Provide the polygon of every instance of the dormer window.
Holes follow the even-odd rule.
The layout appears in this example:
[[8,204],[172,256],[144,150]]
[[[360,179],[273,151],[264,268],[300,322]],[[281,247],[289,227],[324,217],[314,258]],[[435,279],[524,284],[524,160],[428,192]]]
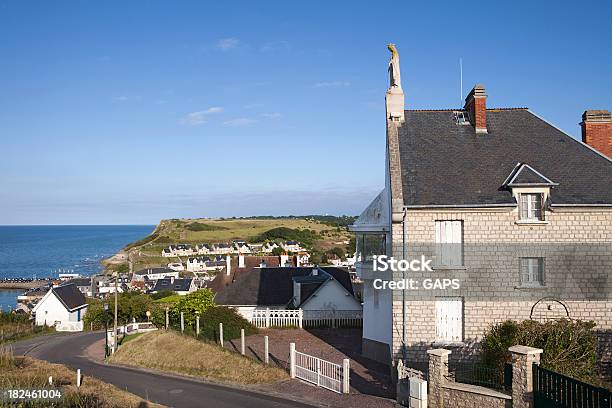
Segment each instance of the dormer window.
[[543,198],[543,194],[539,193],[522,193],[519,195],[520,199],[519,207],[520,215],[520,219],[527,221],[544,221],[544,217],[543,204],[544,200]]
[[524,163],[518,163],[502,185],[509,190],[510,190],[518,205],[518,217],[517,224],[525,224],[529,225],[538,224],[545,225],[545,204],[550,201],[551,193],[551,189],[555,188],[559,184],[554,182],[532,167]]

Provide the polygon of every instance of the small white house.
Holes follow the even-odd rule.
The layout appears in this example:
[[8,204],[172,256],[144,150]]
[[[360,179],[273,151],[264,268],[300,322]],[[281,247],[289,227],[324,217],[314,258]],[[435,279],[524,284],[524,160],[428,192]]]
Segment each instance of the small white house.
[[87,303],[85,297],[74,284],[66,284],[49,289],[47,293],[36,305],[32,311],[35,317],[35,323],[39,326],[45,326],[54,327],[59,331],[83,331],[83,323],[82,319],[87,309]]
[[292,252],[294,253],[299,252],[304,250],[300,245],[300,243],[296,241],[286,241],[286,242],[282,244],[283,249],[288,252]]
[[212,249],[210,245],[208,244],[200,244],[196,246],[197,253],[200,255],[205,255],[210,254],[212,253]]
[[173,262],[175,263],[170,263],[166,266],[170,269],[174,271],[183,271],[185,270],[185,266],[182,263],[178,262]]
[[271,253],[274,249],[279,247],[279,246],[276,242],[272,241],[271,241],[264,243],[264,245],[262,247],[261,252],[266,253]]

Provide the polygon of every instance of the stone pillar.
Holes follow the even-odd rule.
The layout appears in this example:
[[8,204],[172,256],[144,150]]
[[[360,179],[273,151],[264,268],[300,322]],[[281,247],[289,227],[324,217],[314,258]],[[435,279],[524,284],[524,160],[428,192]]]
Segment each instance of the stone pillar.
[[442,383],[443,384],[447,381],[448,369],[448,357],[451,351],[444,349],[427,350],[429,357],[429,371],[428,375],[429,389],[428,399],[429,403],[429,408],[444,408]]
[[533,363],[540,364],[540,356],[543,350],[521,345],[517,345],[509,348],[509,350],[512,354],[512,394],[513,408],[534,408],[533,382]]

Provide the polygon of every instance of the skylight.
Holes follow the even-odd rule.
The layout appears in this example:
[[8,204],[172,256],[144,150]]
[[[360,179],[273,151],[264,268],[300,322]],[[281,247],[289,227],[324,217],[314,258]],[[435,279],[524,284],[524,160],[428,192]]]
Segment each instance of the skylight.
[[453,113],[455,121],[458,125],[469,125],[470,123],[469,115],[467,111],[454,111]]

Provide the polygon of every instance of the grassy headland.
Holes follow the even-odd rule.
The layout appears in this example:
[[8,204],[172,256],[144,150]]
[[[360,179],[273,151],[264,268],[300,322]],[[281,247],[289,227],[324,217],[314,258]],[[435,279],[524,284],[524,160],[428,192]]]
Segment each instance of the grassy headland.
[[[261,243],[267,240],[295,240],[301,242],[311,253],[318,264],[322,255],[334,248],[341,248],[345,253],[353,250],[352,235],[346,227],[354,221],[354,217],[310,216],[302,217],[264,217],[217,219],[178,219],[162,220],[152,234],[128,245],[124,248],[123,253],[129,252],[135,270],[150,267],[156,267],[167,264],[170,260],[161,256],[161,250],[171,244],[185,243],[194,245],[204,243],[227,242],[238,239],[253,243]],[[107,262],[107,269],[123,271],[127,270],[127,257],[115,256],[116,262]]]

